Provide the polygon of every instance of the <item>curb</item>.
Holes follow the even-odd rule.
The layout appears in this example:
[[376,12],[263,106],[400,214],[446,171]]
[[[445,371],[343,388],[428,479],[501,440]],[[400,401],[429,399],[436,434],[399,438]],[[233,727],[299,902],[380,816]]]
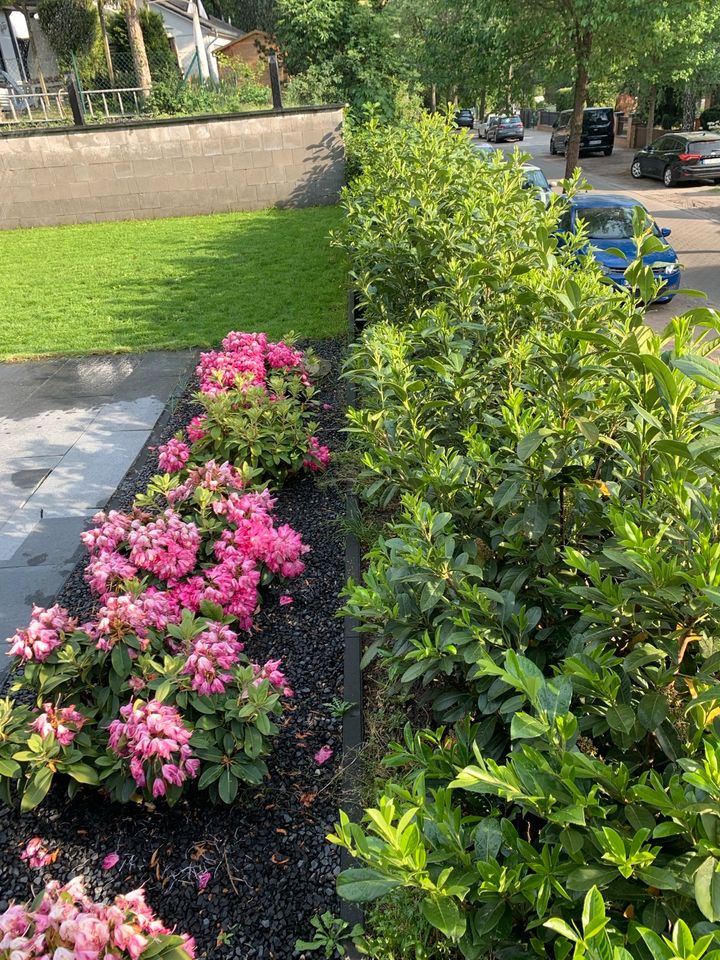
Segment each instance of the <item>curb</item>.
[[[361,818],[362,808],[358,794],[359,770],[363,737],[362,706],[361,640],[356,617],[344,616],[344,687],[343,698],[355,705],[343,717],[342,743],[343,759],[342,791],[343,807],[351,820],[356,822]],[[345,542],[345,576],[357,581],[361,574],[361,557],[359,541],[354,534],[348,532]],[[363,922],[363,909],[358,905],[341,899],[340,917],[351,925]],[[348,290],[347,309],[349,341],[355,340],[358,327],[356,313],[356,294],[352,288]],[[346,516],[349,520],[357,516],[359,509],[356,495],[351,492],[346,495]],[[347,382],[346,398],[348,407],[356,402],[356,392],[354,384]],[[350,867],[355,863],[347,851],[342,849],[340,859],[342,871]],[[345,947],[347,960],[359,960],[360,956],[351,943]]]

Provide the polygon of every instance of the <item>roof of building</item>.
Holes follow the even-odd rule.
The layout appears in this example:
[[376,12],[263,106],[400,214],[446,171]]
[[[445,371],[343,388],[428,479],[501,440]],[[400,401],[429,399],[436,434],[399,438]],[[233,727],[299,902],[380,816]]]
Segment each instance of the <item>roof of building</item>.
[[[207,15],[201,5],[199,19],[202,27],[215,33],[224,35],[233,39],[238,39],[245,36],[245,32],[222,20],[213,16]],[[163,7],[178,15],[191,20],[192,16],[189,0],[150,0],[151,5],[157,7]]]

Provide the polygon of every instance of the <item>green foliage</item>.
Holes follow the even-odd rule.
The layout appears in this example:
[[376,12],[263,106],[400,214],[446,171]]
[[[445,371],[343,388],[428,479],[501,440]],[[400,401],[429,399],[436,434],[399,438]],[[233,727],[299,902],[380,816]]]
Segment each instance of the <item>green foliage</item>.
[[256,81],[253,76],[246,78],[219,81],[219,83],[184,81],[181,76],[164,76],[154,85],[144,104],[144,111],[154,116],[175,116],[226,113],[235,113],[267,107],[271,104],[271,93],[269,87]]
[[582,251],[583,237],[557,245],[558,200],[546,211],[522,189],[518,162],[480,163],[438,118],[390,133],[373,122],[357,139],[362,172],[343,197],[348,219],[334,240],[346,246],[368,324],[354,348],[345,373],[356,385],[359,403],[348,415],[350,435],[360,454],[359,492],[373,507],[395,512],[370,553],[362,583],[347,585],[346,607],[369,637],[365,660],[381,657],[395,693],[426,700],[445,725],[435,730],[406,731],[384,760],[390,776],[360,825],[342,813],[331,840],[347,849],[358,864],[338,877],[339,895],[358,903],[412,897],[425,926],[463,958],[538,956],[566,960],[574,937],[577,955],[603,958],[703,956],[720,930],[720,537],[718,372],[709,355],[718,347],[716,312],[700,308],[674,320],[661,337],[645,326],[640,303],[651,301],[659,289],[640,258],[657,243],[646,223],[636,222],[637,259],[626,268],[630,290],[613,290]]
[[[160,14],[145,7],[138,10],[138,17],[153,80],[178,76],[179,70],[176,58],[168,42],[164,22]],[[116,86],[122,86],[126,83],[122,82],[123,75],[130,75],[132,82],[127,85],[134,86],[137,82],[134,78],[134,69],[125,16],[121,11],[108,16],[106,25],[116,77]]]
[[39,0],[37,9],[41,27],[62,66],[69,68],[72,53],[79,55],[89,53],[96,39],[99,29],[98,15],[94,6],[87,0]]
[[360,934],[361,930],[360,926],[356,925],[351,929],[348,923],[326,910],[324,914],[312,916],[310,923],[315,932],[312,941],[296,940],[295,950],[302,950],[310,952],[318,951],[319,955],[324,956],[328,960],[336,956],[345,957],[347,952],[344,942]]

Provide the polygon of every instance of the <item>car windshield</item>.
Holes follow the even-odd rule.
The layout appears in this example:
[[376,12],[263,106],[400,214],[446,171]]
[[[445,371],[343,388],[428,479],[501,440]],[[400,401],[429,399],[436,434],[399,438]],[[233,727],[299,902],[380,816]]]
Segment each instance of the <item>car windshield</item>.
[[[576,219],[582,219],[586,226],[587,235],[590,239],[607,240],[617,240],[630,239],[634,236],[633,225],[633,208],[627,207],[582,207],[576,211]],[[655,226],[654,233],[659,233]]]
[[686,152],[698,154],[706,156],[720,152],[720,139],[714,140],[692,141],[688,143]]
[[521,123],[521,117],[501,117],[501,122],[505,124],[517,125]]
[[538,169],[533,170],[529,169],[525,169],[523,172],[524,178],[524,185],[529,187],[534,186],[544,188],[549,188],[548,182],[542,170]]

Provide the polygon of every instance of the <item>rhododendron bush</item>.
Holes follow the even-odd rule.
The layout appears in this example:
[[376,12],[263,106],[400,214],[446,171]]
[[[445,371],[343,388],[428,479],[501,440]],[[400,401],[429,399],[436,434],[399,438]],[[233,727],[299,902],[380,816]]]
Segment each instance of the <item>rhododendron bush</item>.
[[70,797],[83,785],[101,788],[114,800],[176,801],[187,788],[207,791],[211,799],[232,803],[241,783],[258,784],[267,773],[265,762],[285,699],[294,695],[279,658],[257,663],[245,648],[265,583],[300,576],[308,548],[297,531],[275,519],[275,499],[257,484],[305,468],[316,470],[327,464],[329,454],[313,434],[309,418],[314,360],[284,343],[268,343],[265,335],[229,334],[221,351],[203,354],[198,369],[206,415],[193,420],[187,429],[190,445],[178,436],[159,449],[159,464],[164,473],[153,478],[129,512],[100,512],[82,538],[90,556],[84,576],[98,603],[94,615],[82,624],[62,607],[34,608],[30,624],[9,639],[17,670],[11,692],[23,700],[0,700],[0,797],[26,811],[41,803],[57,776],[65,781]]
[[32,904],[11,904],[0,917],[0,960],[140,960],[151,956],[157,960],[193,960],[195,953],[194,940],[187,935],[174,933],[159,921],[145,902],[143,890],[137,890],[118,896],[110,903],[94,902],[86,895],[81,877],[61,886],[57,881],[50,881]]
[[318,424],[310,418],[316,405],[315,390],[310,379],[318,365],[311,353],[294,349],[285,342],[270,343],[265,334],[233,333],[224,338],[222,350],[202,354],[197,370],[201,388],[196,398],[204,408],[204,413],[193,419],[185,430],[160,448],[159,465],[164,472],[175,473],[188,464],[201,464],[210,458],[251,467],[264,482],[277,482],[305,468],[313,471],[326,468],[330,452],[313,436]]
[[[126,617],[123,607],[115,610],[109,632],[98,632],[97,621],[78,627],[59,607],[46,612],[37,608],[28,630],[19,632],[12,647],[22,648],[23,670],[12,690],[30,689],[37,697],[37,708],[0,702],[0,778],[6,803],[19,796],[22,810],[32,809],[44,799],[56,775],[67,777],[70,796],[83,784],[101,787],[115,800],[126,801],[134,797],[175,802],[189,783],[208,790],[212,800],[233,801],[240,782],[259,783],[265,774],[270,738],[278,732],[274,718],[282,712],[282,699],[294,694],[277,660],[254,664],[244,652],[244,644],[227,622],[183,611],[182,619],[160,631],[134,620],[137,610]],[[42,647],[32,647],[29,639],[50,614],[58,626]],[[203,611],[221,619],[221,609],[203,601]]]

